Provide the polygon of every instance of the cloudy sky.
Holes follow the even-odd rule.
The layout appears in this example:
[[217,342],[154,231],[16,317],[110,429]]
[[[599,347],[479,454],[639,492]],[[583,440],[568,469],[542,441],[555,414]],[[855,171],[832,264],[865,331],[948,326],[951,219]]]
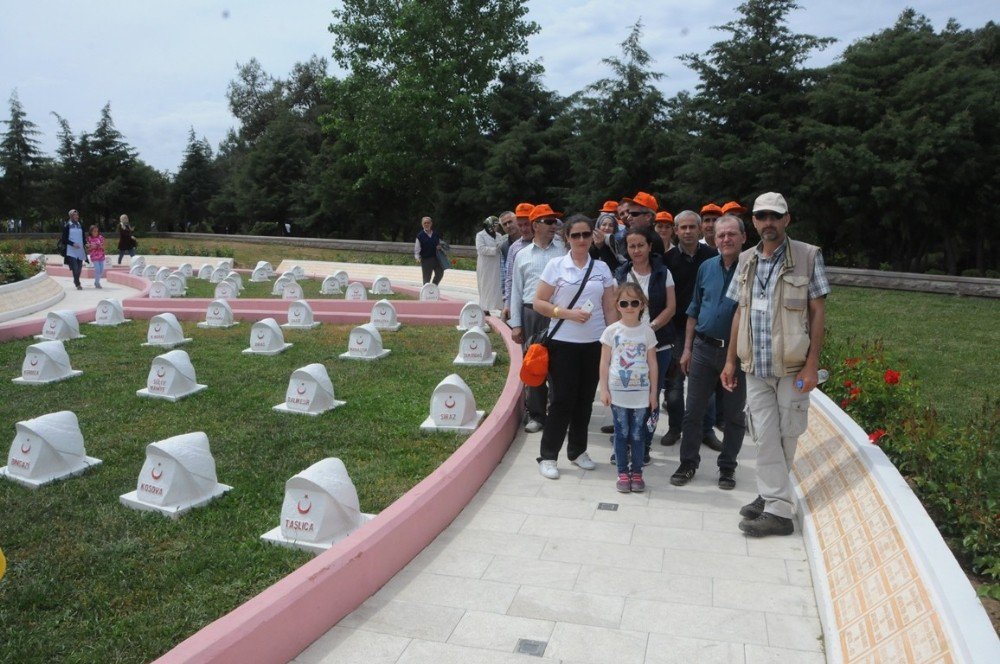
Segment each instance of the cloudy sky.
[[[315,54],[329,58],[333,39],[327,30],[335,2],[328,0],[228,0],[98,0],[91,2],[60,0],[0,0],[0,101],[4,102],[15,89],[29,119],[39,125],[43,150],[52,155],[58,128],[53,112],[65,117],[75,133],[92,130],[105,103],[110,102],[115,124],[145,161],[158,169],[177,172],[190,128],[216,146],[236,120],[229,113],[225,96],[227,84],[235,75],[235,66],[255,56],[270,75],[283,78],[294,64]],[[545,84],[563,94],[571,93],[608,74],[600,59],[619,53],[619,46],[637,17],[644,23],[644,45],[656,60],[655,67],[666,75],[659,85],[668,96],[693,87],[698,80],[675,57],[683,53],[703,52],[723,34],[712,28],[734,18],[737,0],[530,0],[528,16],[542,28],[530,41],[530,58],[540,60],[546,69]],[[835,0],[800,0],[801,8],[789,16],[792,30],[837,38],[839,43],[814,58],[814,65],[827,65],[852,41],[892,25],[905,6],[913,6],[940,30],[951,16],[970,29],[1000,17],[995,0],[868,0],[858,3]],[[0,109],[0,118],[9,118],[6,102]]]

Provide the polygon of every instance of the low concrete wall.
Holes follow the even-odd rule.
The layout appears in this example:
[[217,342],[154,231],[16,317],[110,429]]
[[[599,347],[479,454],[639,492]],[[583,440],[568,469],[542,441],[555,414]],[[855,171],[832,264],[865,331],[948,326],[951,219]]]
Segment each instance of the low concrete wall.
[[30,278],[10,284],[0,285],[0,322],[12,320],[47,308],[62,300],[65,296],[65,290],[44,271]]
[[440,533],[461,512],[495,468],[510,445],[520,421],[522,388],[518,376],[521,360],[520,347],[511,340],[509,329],[494,318],[490,323],[502,336],[512,360],[503,392],[487,419],[447,461],[412,489],[352,535],[225,616],[207,626],[155,661],[161,664],[200,662],[288,662],[386,583]]
[[867,434],[825,394],[813,392],[809,430],[800,440],[794,467],[805,538],[824,631],[828,663],[893,662],[1000,662],[1000,642],[976,593],[922,505],[882,450],[868,441]]

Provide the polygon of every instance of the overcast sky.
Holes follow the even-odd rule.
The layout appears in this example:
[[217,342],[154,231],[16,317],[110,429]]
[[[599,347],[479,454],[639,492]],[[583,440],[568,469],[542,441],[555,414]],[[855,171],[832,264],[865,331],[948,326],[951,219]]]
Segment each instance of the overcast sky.
[[[270,75],[283,79],[294,64],[315,54],[329,58],[333,40],[328,30],[332,0],[229,0],[98,0],[90,2],[59,0],[0,0],[0,119],[10,118],[6,100],[15,88],[29,119],[40,127],[43,151],[53,154],[58,127],[52,111],[66,118],[75,134],[93,129],[103,106],[109,101],[116,126],[145,161],[158,169],[177,172],[191,126],[215,148],[236,121],[229,113],[225,96],[227,85],[234,77],[236,64],[256,57]],[[734,18],[736,0],[531,0],[528,15],[542,30],[530,39],[530,58],[542,61],[547,86],[563,94],[571,93],[608,74],[600,59],[615,55],[636,18],[643,18],[644,44],[665,76],[659,84],[667,95],[693,88],[697,81],[675,56],[704,51],[724,34],[712,29]],[[813,64],[824,65],[834,60],[848,43],[892,25],[905,7],[913,6],[940,30],[950,16],[972,29],[1000,17],[997,0],[918,0],[912,3],[890,0],[800,0],[801,7],[789,17],[793,31],[838,38],[838,43],[816,57]],[[331,60],[330,73],[338,72]]]

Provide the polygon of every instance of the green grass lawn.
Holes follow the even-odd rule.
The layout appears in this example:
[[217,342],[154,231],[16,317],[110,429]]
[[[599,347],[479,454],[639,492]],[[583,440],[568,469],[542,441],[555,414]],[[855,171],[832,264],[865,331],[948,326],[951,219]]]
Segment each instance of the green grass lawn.
[[[0,661],[144,662],[150,660],[299,567],[310,554],[266,545],[258,536],[277,525],[286,479],[324,457],[335,456],[344,460],[366,513],[382,510],[436,468],[464,439],[450,434],[422,435],[417,427],[427,417],[432,389],[446,375],[457,371],[470,386],[480,408],[489,411],[501,392],[509,361],[502,348],[495,368],[452,366],[461,334],[452,327],[408,327],[382,336],[392,355],[373,363],[341,360],[351,327],[325,324],[315,330],[284,332],[294,346],[276,357],[244,356],[251,325],[244,323],[229,330],[203,330],[184,322],[185,333],[196,340],[185,347],[206,390],[177,403],[139,398],[134,392],[144,386],[152,358],[165,350],[141,347],[148,327],[144,320],[113,328],[83,326],[87,338],[66,342],[73,367],[84,375],[48,386],[18,386],[9,381],[19,373],[29,339],[0,344],[0,429],[5,450],[14,437],[14,422],[69,408],[78,415],[89,455],[103,459],[103,465],[81,476],[34,491],[0,480],[0,543],[10,563],[0,588]],[[227,496],[174,522],[156,513],[137,512],[119,504],[119,495],[134,490],[147,443],[199,429],[208,434],[220,482],[235,487]],[[314,418],[273,412],[270,407],[282,402],[291,371],[315,361],[326,365],[337,396],[348,405]]]
[[827,335],[841,339],[852,339],[858,342],[882,339],[887,352],[899,358],[918,380],[925,401],[946,417],[964,421],[981,409],[986,395],[996,393],[1000,375],[1000,331],[1000,304],[998,300],[835,286],[827,302]]

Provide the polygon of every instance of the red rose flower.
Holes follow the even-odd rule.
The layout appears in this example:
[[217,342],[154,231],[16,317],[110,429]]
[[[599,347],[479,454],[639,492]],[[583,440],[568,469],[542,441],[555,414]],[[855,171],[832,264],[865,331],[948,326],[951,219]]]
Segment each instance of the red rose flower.
[[884,436],[887,432],[883,429],[879,428],[874,431],[870,434],[869,433],[869,438],[870,442],[877,445],[880,438]]
[[861,393],[862,389],[859,387],[855,387],[850,390],[849,394],[855,397]]
[[843,385],[844,385],[845,388],[849,388],[853,387],[854,383],[850,380],[846,380]]
[[846,399],[844,399],[840,402],[841,408],[845,408],[848,407],[849,403],[850,402]]
[[887,384],[892,385],[899,383],[900,379],[900,373],[891,369],[887,369],[884,375],[884,379]]

